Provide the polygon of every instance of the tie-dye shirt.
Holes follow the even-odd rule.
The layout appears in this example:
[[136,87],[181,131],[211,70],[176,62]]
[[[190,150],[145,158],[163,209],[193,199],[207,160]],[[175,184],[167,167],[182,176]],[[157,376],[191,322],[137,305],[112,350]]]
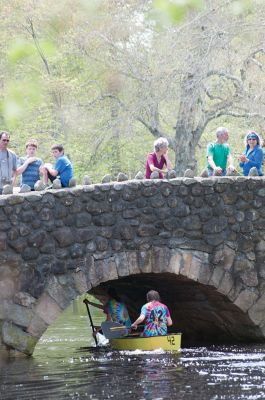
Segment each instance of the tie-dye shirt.
[[155,336],[162,336],[167,334],[167,318],[170,317],[170,314],[167,306],[157,301],[154,301],[147,303],[143,306],[141,310],[141,314],[145,316],[144,324],[145,324],[144,330],[142,336],[146,337]]
[[108,301],[104,307],[104,312],[105,314],[109,314],[111,317],[113,322],[117,322],[130,328],[131,326],[131,321],[129,316],[128,311],[124,303],[120,302],[118,302],[114,299],[112,299]]

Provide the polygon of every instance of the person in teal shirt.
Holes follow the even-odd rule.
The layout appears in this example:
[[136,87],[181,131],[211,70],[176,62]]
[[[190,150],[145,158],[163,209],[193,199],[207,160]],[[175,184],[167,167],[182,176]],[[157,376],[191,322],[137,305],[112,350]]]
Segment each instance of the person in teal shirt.
[[107,293],[107,299],[104,304],[100,304],[96,303],[86,300],[87,303],[97,308],[102,310],[106,315],[106,321],[118,322],[120,324],[125,326],[130,329],[131,325],[131,320],[126,306],[118,294],[115,288],[109,287]]
[[233,164],[233,160],[231,154],[229,146],[227,143],[229,137],[228,130],[224,127],[219,127],[216,131],[216,141],[213,143],[209,143],[207,147],[207,157],[208,163],[207,167],[208,171],[208,176],[225,176],[227,173],[227,167],[229,167],[230,171],[235,171]]

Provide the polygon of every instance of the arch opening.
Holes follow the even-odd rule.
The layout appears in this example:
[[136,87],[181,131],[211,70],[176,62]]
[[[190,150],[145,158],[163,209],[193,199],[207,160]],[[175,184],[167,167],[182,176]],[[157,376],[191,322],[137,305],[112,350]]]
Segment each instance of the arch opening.
[[142,306],[146,301],[146,293],[152,289],[158,290],[161,296],[161,300],[169,307],[173,321],[173,326],[170,330],[176,332],[182,332],[183,336],[183,345],[198,345],[264,341],[263,336],[259,328],[255,326],[246,313],[241,310],[225,296],[217,291],[213,286],[201,284],[183,276],[170,273],[150,273],[133,275],[103,283],[91,289],[89,293],[94,295],[95,297],[105,295],[110,286],[115,288],[124,300],[127,306],[132,319],[136,318],[139,314]]

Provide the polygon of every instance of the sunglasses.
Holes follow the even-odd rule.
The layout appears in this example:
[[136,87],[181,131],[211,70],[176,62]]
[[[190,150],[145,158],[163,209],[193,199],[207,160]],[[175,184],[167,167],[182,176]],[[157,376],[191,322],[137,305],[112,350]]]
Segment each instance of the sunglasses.
[[11,140],[7,139],[1,139],[3,143],[4,142],[9,142]]
[[257,140],[257,138],[249,138],[246,140]]

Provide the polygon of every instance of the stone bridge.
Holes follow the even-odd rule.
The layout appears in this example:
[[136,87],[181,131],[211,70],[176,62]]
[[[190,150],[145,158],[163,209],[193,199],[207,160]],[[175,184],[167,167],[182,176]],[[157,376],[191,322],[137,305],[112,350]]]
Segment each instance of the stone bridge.
[[221,177],[217,178],[177,178],[169,180],[139,180],[91,185],[73,188],[4,196],[0,197],[0,353],[5,355],[32,354],[37,342],[47,328],[77,295],[88,292],[99,297],[104,294],[110,285],[116,288],[127,303],[132,319],[137,316],[145,299],[146,292],[152,288],[159,291],[163,301],[170,307],[175,331],[182,331],[184,343],[218,343],[246,341],[265,341],[265,179],[258,177]]

